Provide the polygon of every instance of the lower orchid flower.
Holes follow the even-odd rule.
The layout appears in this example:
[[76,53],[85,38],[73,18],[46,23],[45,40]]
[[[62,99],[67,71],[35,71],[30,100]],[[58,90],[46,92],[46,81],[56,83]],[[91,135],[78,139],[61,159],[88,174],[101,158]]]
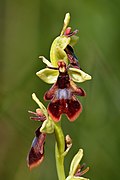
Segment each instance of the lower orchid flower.
[[36,96],[34,93],[32,96],[35,101],[40,107],[39,109],[36,109],[36,112],[29,111],[30,114],[35,115],[29,118],[36,121],[38,121],[42,122],[42,125],[35,131],[35,135],[36,135],[34,139],[33,140],[30,151],[29,152],[27,158],[27,164],[30,169],[31,169],[37,166],[42,163],[42,162],[44,158],[44,146],[47,133],[53,133],[54,131],[54,126],[53,122],[47,112],[47,109],[45,107],[39,100]]
[[68,180],[90,180],[81,176],[84,175],[89,169],[89,167],[87,167],[87,168],[83,170],[83,169],[85,165],[84,164],[82,165],[79,164],[83,156],[83,149],[79,149],[78,153],[75,155],[71,163],[70,167],[69,176],[65,179]]

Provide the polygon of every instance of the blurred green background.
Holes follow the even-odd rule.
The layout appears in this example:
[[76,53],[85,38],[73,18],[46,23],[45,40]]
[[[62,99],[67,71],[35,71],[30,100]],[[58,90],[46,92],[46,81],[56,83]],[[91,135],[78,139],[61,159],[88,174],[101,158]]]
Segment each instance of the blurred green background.
[[79,85],[87,92],[87,98],[79,98],[83,105],[83,111],[80,117],[74,123],[70,123],[65,116],[62,122],[65,134],[70,134],[73,140],[73,146],[65,161],[67,175],[70,162],[73,156],[80,147],[84,148],[84,157],[83,162],[90,166],[90,170],[85,176],[93,180],[107,180],[120,179],[119,169],[120,165],[120,92],[120,15],[120,0],[63,0],[59,1],[51,0],[36,0],[32,1],[24,0],[0,0],[0,64],[0,100],[1,104],[0,113],[0,180],[19,180],[23,179],[28,180],[49,180],[56,180],[57,178],[54,156],[54,135],[47,136],[45,147],[45,160],[39,167],[30,172],[26,165],[26,157],[30,147],[34,134],[35,129],[39,126],[39,122],[34,122],[29,120],[28,110],[35,110],[38,106],[31,100],[31,95],[34,91],[43,102],[43,93],[51,87],[41,81],[35,74],[38,70],[45,66],[38,58],[39,55],[43,55],[49,59],[49,54],[50,46],[54,38],[59,35],[61,30],[65,13],[70,11],[71,15],[71,23],[72,29],[79,29],[79,34],[80,38],[78,43],[75,47],[76,54],[79,59],[82,69],[93,76],[93,80]]

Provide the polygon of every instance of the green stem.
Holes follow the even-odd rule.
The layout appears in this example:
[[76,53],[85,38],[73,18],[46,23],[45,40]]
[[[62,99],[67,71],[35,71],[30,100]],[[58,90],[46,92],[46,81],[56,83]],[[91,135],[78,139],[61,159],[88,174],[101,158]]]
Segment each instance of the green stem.
[[55,139],[56,137],[55,151],[56,165],[58,177],[59,180],[65,180],[65,176],[64,165],[64,158],[63,154],[65,149],[65,141],[63,132],[60,125],[61,124],[55,123]]

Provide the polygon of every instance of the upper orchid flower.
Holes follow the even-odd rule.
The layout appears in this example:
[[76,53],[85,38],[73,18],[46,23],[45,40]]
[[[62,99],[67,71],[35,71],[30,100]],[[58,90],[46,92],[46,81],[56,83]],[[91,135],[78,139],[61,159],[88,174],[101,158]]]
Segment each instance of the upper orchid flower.
[[59,71],[57,70],[55,71],[53,67],[58,68],[58,62],[59,60],[63,60],[67,66],[68,64],[68,59],[70,62],[68,72],[74,82],[83,82],[91,79],[91,76],[86,73],[80,69],[80,68],[77,57],[76,56],[73,49],[73,45],[77,42],[78,38],[78,37],[74,35],[79,31],[77,30],[71,32],[71,28],[69,27],[67,27],[69,23],[70,19],[70,15],[68,12],[65,17],[64,22],[63,28],[60,35],[54,40],[51,46],[50,55],[50,61],[48,61],[45,57],[41,56],[40,57],[43,61],[48,67],[52,67],[51,69],[46,67],[46,68],[41,70],[36,73],[39,78],[40,78],[47,83],[51,84],[55,83],[59,74]]
[[68,64],[68,59],[67,55],[65,51],[65,49],[68,45],[72,46],[77,42],[78,38],[78,37],[74,35],[79,31],[77,30],[76,30],[72,32],[71,31],[71,27],[68,27],[68,25],[70,21],[70,15],[68,12],[65,17],[63,26],[60,36],[56,37],[51,46],[50,53],[50,58],[51,62],[53,65],[53,66],[57,67],[57,63],[60,59],[64,60],[65,63]]

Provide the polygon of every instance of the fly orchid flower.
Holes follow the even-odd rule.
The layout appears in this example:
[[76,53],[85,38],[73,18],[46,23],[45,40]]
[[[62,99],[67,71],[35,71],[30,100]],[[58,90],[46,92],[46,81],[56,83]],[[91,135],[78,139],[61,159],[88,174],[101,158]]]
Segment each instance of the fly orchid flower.
[[[86,73],[80,69],[79,65],[78,60],[73,50],[73,45],[77,42],[78,38],[78,37],[74,35],[79,31],[77,30],[71,32],[71,28],[69,27],[67,27],[69,23],[70,19],[70,15],[68,12],[65,17],[64,22],[63,28],[60,35],[54,40],[51,46],[50,55],[50,61],[49,61],[43,56],[39,56],[47,66],[46,68],[41,70],[36,73],[36,75],[44,81],[49,84],[54,84],[57,80],[58,74],[59,76],[59,72],[57,69],[55,72],[54,68],[58,67],[58,61],[61,60],[63,60],[68,66],[68,59],[70,62],[68,72],[74,82],[83,82],[91,79],[91,76]],[[52,67],[51,69],[47,67]]]
[[68,180],[90,180],[81,176],[84,175],[89,169],[89,167],[87,167],[87,168],[83,170],[83,169],[85,165],[84,164],[82,165],[79,164],[83,156],[83,149],[79,149],[78,153],[75,155],[71,163],[70,167],[69,176],[65,179]]
[[36,96],[37,95],[33,94],[32,97],[35,101],[40,107],[40,108],[35,110],[37,111],[35,112],[30,111],[28,112],[35,116],[30,117],[30,119],[37,121],[43,122],[42,123],[42,125],[35,131],[35,135],[36,135],[34,139],[33,140],[30,151],[29,152],[27,158],[27,163],[29,168],[32,169],[32,168],[37,166],[42,163],[42,162],[44,158],[44,146],[47,132],[48,133],[53,133],[54,131],[54,126],[53,122],[49,116],[48,117],[47,109],[45,107],[39,100]]
[[81,96],[85,96],[86,95],[85,91],[81,88],[77,87],[75,83],[73,82],[68,73],[67,69],[65,62],[61,60],[62,61],[58,61],[58,68],[59,74],[56,83],[45,93],[44,98],[46,100],[51,100],[51,101],[48,106],[48,112],[54,121],[59,121],[63,113],[67,115],[68,119],[71,121],[73,121],[78,117],[82,110],[82,106],[80,102],[76,99],[75,95]]

